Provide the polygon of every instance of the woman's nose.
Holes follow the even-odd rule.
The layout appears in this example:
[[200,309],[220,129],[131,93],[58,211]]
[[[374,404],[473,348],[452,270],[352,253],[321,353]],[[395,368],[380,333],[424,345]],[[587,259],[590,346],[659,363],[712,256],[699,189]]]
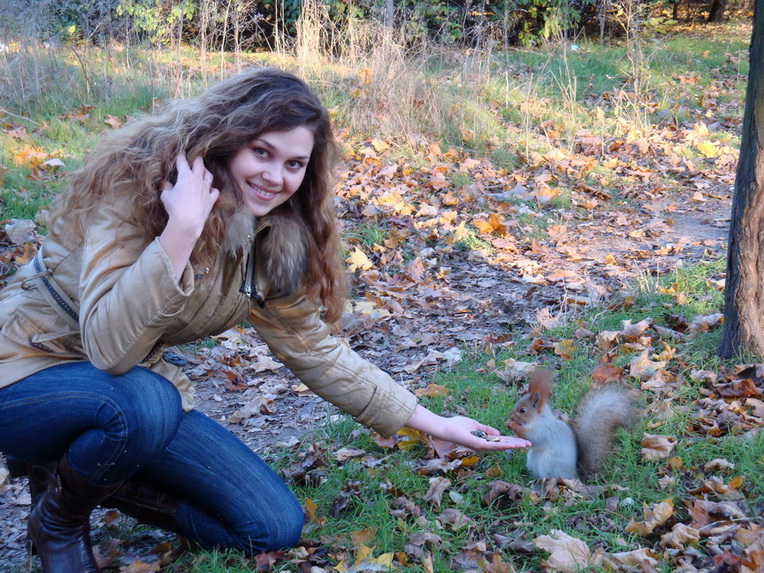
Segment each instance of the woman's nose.
[[275,185],[279,185],[283,183],[283,177],[279,166],[272,165],[267,168],[263,173],[264,179],[269,183]]

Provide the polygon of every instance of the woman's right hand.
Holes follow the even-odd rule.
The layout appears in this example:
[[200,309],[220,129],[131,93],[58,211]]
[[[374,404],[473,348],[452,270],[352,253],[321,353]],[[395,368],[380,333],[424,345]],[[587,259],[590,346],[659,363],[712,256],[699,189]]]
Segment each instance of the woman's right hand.
[[165,228],[159,238],[161,244],[171,261],[176,278],[180,279],[212,209],[219,196],[219,190],[212,187],[213,175],[205,166],[201,156],[195,158],[190,166],[184,152],[176,160],[178,175],[175,185],[166,180],[163,184],[160,199],[168,215],[168,221]]
[[176,159],[177,173],[177,181],[174,185],[168,181],[163,182],[160,198],[168,216],[168,226],[172,225],[196,238],[200,236],[209,215],[219,195],[219,191],[212,187],[213,176],[211,172],[207,170],[201,156],[196,157],[190,166],[184,152]]

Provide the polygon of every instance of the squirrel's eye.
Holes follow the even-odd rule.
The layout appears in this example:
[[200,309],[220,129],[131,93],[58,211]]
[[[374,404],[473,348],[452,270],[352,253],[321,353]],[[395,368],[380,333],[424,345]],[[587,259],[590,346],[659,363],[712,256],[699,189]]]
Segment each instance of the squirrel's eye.
[[525,408],[521,408],[520,411],[521,415],[522,414],[526,413],[527,409]]

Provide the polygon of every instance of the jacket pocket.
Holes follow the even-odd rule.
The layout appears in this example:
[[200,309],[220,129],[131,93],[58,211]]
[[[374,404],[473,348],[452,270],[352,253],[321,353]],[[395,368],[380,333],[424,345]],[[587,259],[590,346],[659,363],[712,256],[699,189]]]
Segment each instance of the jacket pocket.
[[80,333],[69,326],[51,309],[43,302],[27,298],[22,306],[12,311],[2,328],[2,333],[15,342],[53,355],[70,358],[80,358],[84,356]]

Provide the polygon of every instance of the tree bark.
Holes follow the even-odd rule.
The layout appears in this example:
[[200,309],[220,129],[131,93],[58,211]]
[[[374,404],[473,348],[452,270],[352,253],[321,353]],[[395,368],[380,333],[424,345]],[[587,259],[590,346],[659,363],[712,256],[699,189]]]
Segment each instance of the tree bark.
[[719,23],[724,21],[724,16],[727,4],[727,0],[712,0],[707,21],[713,23]]
[[740,351],[748,352],[759,357],[764,357],[764,83],[764,0],[756,0],[752,36],[749,54],[750,66],[739,160],[733,197],[728,249],[724,315],[725,319],[719,353],[724,358],[730,358]]

